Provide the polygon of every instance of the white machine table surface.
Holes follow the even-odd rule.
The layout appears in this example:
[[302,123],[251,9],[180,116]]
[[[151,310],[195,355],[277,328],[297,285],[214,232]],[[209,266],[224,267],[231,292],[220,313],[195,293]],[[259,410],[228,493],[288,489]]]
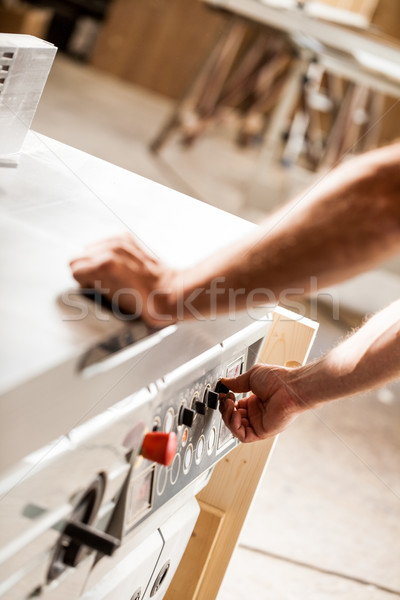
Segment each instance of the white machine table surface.
[[[226,316],[213,321],[192,322],[169,327],[136,345],[135,362],[122,360],[119,365],[107,360],[99,361],[97,377],[100,387],[91,394],[82,394],[80,384],[85,378],[81,362],[99,343],[130,331],[142,330],[144,326],[120,321],[103,308],[101,319],[94,317],[94,302],[80,297],[69,267],[69,260],[80,253],[88,243],[129,230],[134,233],[159,256],[174,267],[186,267],[213,253],[236,238],[251,233],[255,225],[31,131],[25,142],[19,168],[2,171],[0,184],[1,240],[2,259],[0,275],[2,291],[0,297],[2,337],[0,399],[3,455],[7,454],[12,439],[32,440],[14,455],[16,459],[65,433],[72,427],[94,416],[115,402],[115,398],[130,394],[195,357],[252,322],[253,315],[239,314],[234,322]],[[66,304],[62,294],[75,289],[68,304],[80,299],[89,313],[85,319],[76,320],[77,309]]]

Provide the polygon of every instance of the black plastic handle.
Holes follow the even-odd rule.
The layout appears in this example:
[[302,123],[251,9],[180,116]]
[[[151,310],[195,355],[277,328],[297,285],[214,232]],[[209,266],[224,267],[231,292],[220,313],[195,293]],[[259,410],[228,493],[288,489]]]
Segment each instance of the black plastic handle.
[[79,543],[110,557],[120,545],[120,540],[106,533],[101,532],[86,524],[71,521],[67,523],[62,535],[66,535],[72,539],[75,543]]

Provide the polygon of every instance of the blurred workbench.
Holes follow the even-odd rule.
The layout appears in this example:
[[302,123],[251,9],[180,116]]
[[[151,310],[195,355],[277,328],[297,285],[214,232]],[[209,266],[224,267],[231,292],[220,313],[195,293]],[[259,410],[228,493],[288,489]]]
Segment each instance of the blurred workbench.
[[305,174],[328,170],[346,155],[359,153],[391,141],[400,135],[400,68],[400,43],[387,35],[394,32],[391,26],[400,5],[388,0],[333,0],[296,2],[292,0],[213,0],[186,2],[175,0],[166,6],[161,2],[128,4],[123,0],[115,0],[93,54],[93,64],[139,85],[179,99],[170,117],[151,144],[152,150],[159,151],[173,131],[179,131],[183,142],[188,145],[206,131],[222,122],[235,123],[237,143],[242,146],[257,144],[262,146],[260,163],[264,169],[270,165],[280,164],[284,167],[298,166]]

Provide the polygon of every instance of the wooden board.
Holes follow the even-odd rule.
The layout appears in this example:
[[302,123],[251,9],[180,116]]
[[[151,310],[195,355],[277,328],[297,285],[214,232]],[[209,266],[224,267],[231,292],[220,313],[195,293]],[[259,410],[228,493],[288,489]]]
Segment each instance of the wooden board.
[[92,57],[92,64],[136,84],[173,98],[179,98],[183,93],[206,58],[222,30],[227,19],[225,14],[209,9],[199,0],[134,0],[114,0],[101,32]]
[[[369,21],[371,20],[378,4],[380,0],[318,0],[321,4],[325,4],[335,8],[348,11],[357,13],[365,17]],[[316,0],[310,0],[314,3],[316,3]]]
[[372,20],[372,22],[376,29],[381,32],[398,40],[400,40],[400,2],[397,0],[380,0]]
[[[243,524],[275,443],[275,437],[257,443],[240,445],[216,465],[209,484],[197,496],[202,510],[182,560],[166,594],[165,600],[212,600],[216,598],[225,573],[236,545]],[[307,358],[318,327],[316,323],[304,318],[300,321],[298,316],[282,308],[277,308],[274,314],[274,320],[261,352],[260,362],[272,364],[302,364]]]
[[1,31],[7,33],[13,33],[33,35],[40,38],[45,39],[53,12],[52,9],[31,7],[26,5],[15,4],[15,6],[0,6],[0,15]]

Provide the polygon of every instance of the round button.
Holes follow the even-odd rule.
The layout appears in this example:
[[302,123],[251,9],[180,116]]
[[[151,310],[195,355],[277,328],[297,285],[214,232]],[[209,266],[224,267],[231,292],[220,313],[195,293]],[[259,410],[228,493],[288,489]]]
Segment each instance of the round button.
[[185,474],[189,471],[192,462],[193,454],[193,448],[192,444],[189,444],[186,450],[184,458],[183,470]]
[[159,431],[161,427],[161,421],[160,417],[156,416],[153,421],[152,431]]
[[207,446],[207,453],[210,454],[213,450],[215,444],[216,436],[216,431],[215,427],[213,427],[210,432],[209,434]]
[[177,481],[180,470],[181,462],[181,458],[180,454],[176,454],[170,470],[170,481],[173,486]]
[[174,423],[174,412],[172,408],[170,408],[167,412],[164,419],[164,430],[166,433],[170,433],[172,431]]
[[167,481],[168,469],[165,467],[161,467],[159,470],[157,480],[157,493],[159,496],[162,495],[165,489]]
[[182,434],[182,436],[181,443],[183,447],[186,445],[188,438],[188,433],[189,435],[188,428],[185,428]]
[[204,452],[205,446],[205,439],[203,435],[199,438],[196,447],[195,459],[197,464],[199,464],[202,458]]

